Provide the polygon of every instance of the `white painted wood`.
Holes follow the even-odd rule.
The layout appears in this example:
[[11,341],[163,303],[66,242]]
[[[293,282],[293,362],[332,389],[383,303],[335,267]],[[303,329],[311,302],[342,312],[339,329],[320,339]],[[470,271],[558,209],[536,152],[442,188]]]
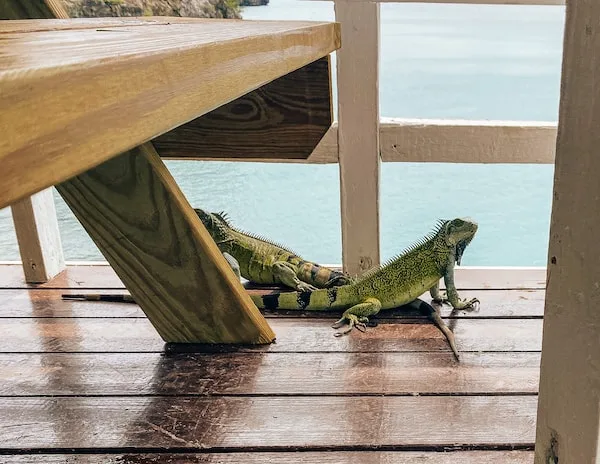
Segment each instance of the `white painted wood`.
[[65,265],[56,212],[53,198],[52,189],[46,189],[11,205],[11,209],[25,276],[26,282],[33,283],[46,282],[63,270]]
[[596,0],[572,0],[567,4],[553,202],[548,260],[548,282],[546,291],[535,459],[535,464],[600,464],[600,311],[598,305],[600,298],[600,248],[599,244],[600,212],[600,91],[598,85],[600,69],[600,3]]
[[[381,160],[385,162],[437,162],[460,163],[506,163],[553,164],[556,145],[556,124],[551,122],[521,121],[489,121],[380,118],[380,144]],[[264,162],[284,162],[318,164],[338,163],[338,124],[335,122],[307,160],[281,160],[249,159],[243,161]]]
[[346,271],[353,275],[360,274],[380,262],[379,205],[379,180],[380,168],[379,145],[379,92],[378,88],[379,22],[379,3],[354,3],[338,0],[335,4],[336,21],[341,23],[341,38],[342,46],[337,52],[338,124],[338,141],[341,203],[342,245],[342,263]]
[[[359,3],[376,1],[382,3],[426,3],[449,4],[479,4],[486,5],[484,4],[495,5],[545,5],[556,6],[565,5],[565,0],[344,0],[347,1]],[[318,0],[306,0],[309,1],[320,1]]]
[[553,163],[556,143],[556,125],[547,122],[442,120],[395,119],[382,119],[380,130],[381,156],[384,161],[434,162],[463,163],[527,163],[544,164]]

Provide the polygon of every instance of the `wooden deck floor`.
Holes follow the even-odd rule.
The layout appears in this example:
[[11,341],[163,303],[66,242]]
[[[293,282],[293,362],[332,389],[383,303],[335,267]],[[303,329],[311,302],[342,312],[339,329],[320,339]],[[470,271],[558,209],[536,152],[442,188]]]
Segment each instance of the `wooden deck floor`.
[[66,288],[80,290],[123,288],[109,267],[72,267],[50,283],[36,288],[23,284],[19,266],[0,266],[0,463],[254,463],[277,462],[339,463],[476,464],[489,463],[518,464],[533,463],[544,290],[470,290],[463,296],[478,296],[482,302],[480,312],[468,314],[444,314],[455,332],[462,359],[457,364],[438,330],[416,313],[403,318],[388,314],[378,320],[379,326],[335,339],[330,318],[266,314],[279,339],[273,345],[201,353],[165,354],[165,346],[139,308],[134,304],[64,301],[59,298]]

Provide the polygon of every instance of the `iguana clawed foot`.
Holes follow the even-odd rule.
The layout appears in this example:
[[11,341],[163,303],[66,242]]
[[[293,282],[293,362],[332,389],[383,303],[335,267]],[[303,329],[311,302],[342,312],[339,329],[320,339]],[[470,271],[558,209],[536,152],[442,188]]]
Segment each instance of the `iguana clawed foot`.
[[465,299],[462,300],[457,297],[455,298],[449,298],[446,292],[433,291],[432,294],[432,302],[439,304],[447,304],[451,306],[456,310],[478,310],[480,302],[479,298]]
[[472,311],[478,309],[479,307],[480,302],[478,298],[473,298],[469,300],[465,299],[463,300],[459,300],[453,307],[454,309],[461,310],[470,310]]
[[334,336],[339,337],[347,334],[351,332],[355,328],[361,332],[365,332],[367,327],[366,325],[369,321],[368,317],[359,317],[352,314],[344,316],[333,324],[331,327],[337,329],[345,325],[346,321],[348,322],[348,327],[341,331],[335,332]]
[[334,323],[332,327],[335,328],[340,328],[346,320],[348,323],[348,328],[342,331],[337,332],[333,335],[337,337],[347,334],[355,327],[362,332],[366,331],[366,325],[369,321],[369,317],[378,313],[381,308],[381,304],[379,300],[375,298],[366,298],[363,302],[355,305],[346,310],[343,314],[341,319]]
[[317,290],[317,288],[312,285],[309,284],[301,281],[299,281],[296,286],[296,291],[307,292],[311,292]]

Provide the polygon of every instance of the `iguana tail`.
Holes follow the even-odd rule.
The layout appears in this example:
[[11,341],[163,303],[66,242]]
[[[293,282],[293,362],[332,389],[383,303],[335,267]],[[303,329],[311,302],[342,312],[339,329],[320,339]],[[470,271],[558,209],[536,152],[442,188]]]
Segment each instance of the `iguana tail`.
[[353,282],[347,274],[310,262],[304,261],[299,266],[297,277],[302,281],[311,283],[318,288],[330,288],[328,287],[347,285]]
[[353,299],[349,298],[348,292],[349,286],[343,287],[334,287],[312,291],[288,292],[275,291],[269,294],[259,295],[254,294],[250,295],[251,299],[259,309],[265,309],[274,310],[278,309],[287,310],[322,311],[333,310],[337,309],[341,310],[352,306]]

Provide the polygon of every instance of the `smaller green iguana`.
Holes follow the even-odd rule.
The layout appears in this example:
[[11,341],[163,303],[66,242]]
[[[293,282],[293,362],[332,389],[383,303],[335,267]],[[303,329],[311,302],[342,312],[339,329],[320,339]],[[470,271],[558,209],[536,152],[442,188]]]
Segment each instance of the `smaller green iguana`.
[[231,225],[225,213],[209,213],[195,207],[194,210],[226,259],[236,274],[256,284],[282,284],[299,291],[308,291],[351,283],[350,277],[345,274],[306,260],[291,250],[262,237],[237,229]]
[[[295,292],[277,293],[250,296],[259,309],[274,309],[314,311],[345,310],[341,318],[332,327],[338,329],[347,323],[349,328],[335,335],[342,335],[349,332],[355,327],[364,331],[369,317],[377,314],[381,310],[396,308],[417,300],[420,295],[429,290],[434,302],[448,302],[456,309],[472,309],[479,299],[460,300],[454,281],[454,271],[455,263],[460,264],[464,250],[474,237],[478,227],[476,223],[467,219],[441,220],[432,232],[381,267],[369,271],[352,283],[342,286],[308,292]],[[430,317],[446,337],[457,359],[459,358],[453,334],[436,311],[427,304]],[[443,277],[446,288],[446,296],[440,293],[439,282]]]

